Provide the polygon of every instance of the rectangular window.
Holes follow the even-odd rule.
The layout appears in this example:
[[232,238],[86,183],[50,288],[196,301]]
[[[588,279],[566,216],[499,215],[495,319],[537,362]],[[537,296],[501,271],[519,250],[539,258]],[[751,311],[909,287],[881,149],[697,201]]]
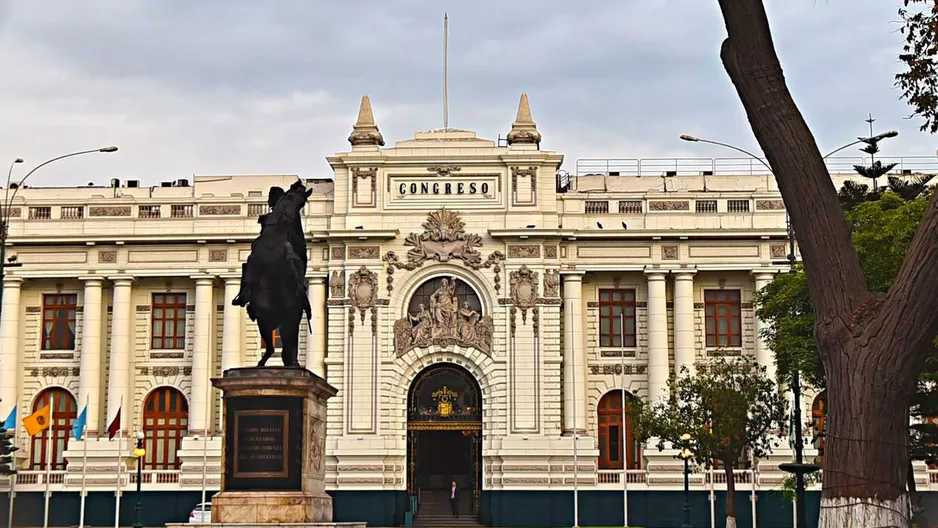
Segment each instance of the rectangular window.
[[706,347],[742,347],[741,330],[741,290],[705,290]]
[[[282,348],[282,341],[279,333],[279,329],[274,329],[272,333],[273,335],[273,343],[275,348]],[[261,335],[261,348],[266,348],[266,342],[265,338]]]
[[187,295],[183,293],[166,293],[158,294],[154,293],[152,297],[152,303],[151,318],[152,322],[151,343],[151,349],[158,350],[181,350],[185,348],[186,326],[186,305]]
[[636,347],[636,316],[635,305],[636,293],[634,289],[600,289],[599,294],[599,301],[600,347]]
[[76,325],[77,294],[49,294],[43,295],[42,318],[42,350],[75,350]]

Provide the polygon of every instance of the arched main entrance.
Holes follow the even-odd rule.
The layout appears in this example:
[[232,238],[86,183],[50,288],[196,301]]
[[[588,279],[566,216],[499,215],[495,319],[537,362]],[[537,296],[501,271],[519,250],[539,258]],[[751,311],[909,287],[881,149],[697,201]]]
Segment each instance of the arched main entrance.
[[481,461],[482,407],[481,390],[477,381],[465,368],[452,364],[436,364],[425,369],[417,375],[409,390],[407,411],[408,437],[408,495],[426,497],[447,493],[452,481],[456,481],[460,489],[460,512],[478,514],[482,481]]

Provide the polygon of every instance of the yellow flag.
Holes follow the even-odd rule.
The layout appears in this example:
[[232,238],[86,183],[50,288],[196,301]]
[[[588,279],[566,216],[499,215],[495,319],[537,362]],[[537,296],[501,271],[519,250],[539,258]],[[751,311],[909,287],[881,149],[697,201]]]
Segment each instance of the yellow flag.
[[51,404],[47,404],[47,405],[23,419],[23,424],[30,436],[34,436],[50,427],[51,421]]

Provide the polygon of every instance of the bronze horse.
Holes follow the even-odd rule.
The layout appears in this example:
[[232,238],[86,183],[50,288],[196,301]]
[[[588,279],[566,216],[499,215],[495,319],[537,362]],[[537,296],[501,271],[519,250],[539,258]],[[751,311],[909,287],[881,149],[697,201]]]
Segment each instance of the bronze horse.
[[[299,328],[303,313],[307,313],[307,323],[311,317],[305,283],[306,265],[305,238],[297,241],[296,226],[299,222],[300,213],[313,191],[308,189],[298,180],[281,196],[276,199],[272,211],[261,218],[263,224],[261,233],[252,244],[251,253],[243,269],[242,290],[231,304],[245,306],[250,319],[257,322],[260,333],[264,338],[266,349],[257,366],[265,366],[268,360],[275,352],[273,331],[278,328],[282,343],[282,356],[284,367],[298,367]],[[303,247],[295,247],[298,242]]]

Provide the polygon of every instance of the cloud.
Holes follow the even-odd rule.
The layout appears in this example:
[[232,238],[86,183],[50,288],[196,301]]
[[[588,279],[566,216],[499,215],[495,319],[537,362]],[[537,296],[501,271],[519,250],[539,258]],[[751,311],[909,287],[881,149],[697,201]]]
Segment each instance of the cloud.
[[[566,167],[573,170],[577,158],[736,157],[732,152],[677,140],[684,132],[758,150],[740,103],[717,55],[725,32],[716,0],[668,0],[568,2],[557,0],[518,0],[493,4],[416,0],[341,2],[337,1],[167,0],[0,1],[0,61],[5,73],[0,89],[0,142],[7,158],[22,157],[33,163],[65,152],[115,143],[122,148],[117,154],[79,158],[45,168],[34,184],[79,184],[116,177],[156,182],[199,173],[294,173],[317,178],[331,173],[323,157],[345,149],[361,93],[370,93],[377,120],[389,144],[441,124],[442,11],[450,13],[450,124],[493,139],[508,132],[521,90],[528,92],[545,147],[566,154]],[[892,83],[901,37],[897,32],[894,4],[766,0],[788,83],[825,152],[869,131],[863,120],[872,112],[876,130],[899,129],[901,137],[883,145],[884,155],[934,155],[933,138],[921,133]]]

